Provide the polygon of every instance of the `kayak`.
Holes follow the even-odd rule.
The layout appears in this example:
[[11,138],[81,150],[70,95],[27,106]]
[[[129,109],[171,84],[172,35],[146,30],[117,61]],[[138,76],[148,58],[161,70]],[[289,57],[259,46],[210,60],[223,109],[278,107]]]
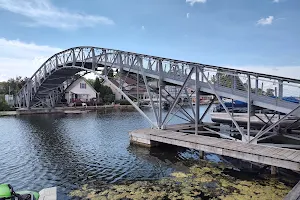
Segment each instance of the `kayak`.
[[56,188],[50,188],[44,189],[39,192],[31,191],[14,191],[13,187],[9,184],[0,184],[0,200],[36,200],[43,199],[46,197],[51,197],[51,199],[55,200],[56,198]]

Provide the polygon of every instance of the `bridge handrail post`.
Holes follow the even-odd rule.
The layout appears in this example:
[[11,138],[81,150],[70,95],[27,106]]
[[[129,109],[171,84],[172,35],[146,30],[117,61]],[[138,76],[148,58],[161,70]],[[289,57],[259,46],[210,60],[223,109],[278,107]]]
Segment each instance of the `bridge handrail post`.
[[259,85],[258,87],[259,83],[258,76],[255,76],[255,94],[258,95],[258,89]]
[[158,59],[160,60],[157,60],[158,69],[159,73],[159,102],[158,119],[158,126],[160,130],[162,127],[162,92],[163,76],[163,71],[162,60]]
[[283,94],[283,81],[282,80],[278,80],[278,99],[281,100],[282,100]]
[[237,84],[236,78],[237,74],[235,72],[234,74],[233,78],[234,76],[233,81],[233,89],[235,92],[236,89],[236,84],[237,86],[236,82]]

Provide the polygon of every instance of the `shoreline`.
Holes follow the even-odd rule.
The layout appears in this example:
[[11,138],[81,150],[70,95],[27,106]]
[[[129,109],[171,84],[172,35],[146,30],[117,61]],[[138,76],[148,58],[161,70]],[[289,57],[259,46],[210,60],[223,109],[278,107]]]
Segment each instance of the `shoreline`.
[[79,107],[56,107],[52,109],[44,108],[23,109],[21,109],[14,111],[0,111],[0,117],[11,116],[29,115],[42,114],[80,114],[95,111],[108,111],[113,110],[128,111],[135,110],[135,108],[131,105],[105,105],[101,106],[97,106]]

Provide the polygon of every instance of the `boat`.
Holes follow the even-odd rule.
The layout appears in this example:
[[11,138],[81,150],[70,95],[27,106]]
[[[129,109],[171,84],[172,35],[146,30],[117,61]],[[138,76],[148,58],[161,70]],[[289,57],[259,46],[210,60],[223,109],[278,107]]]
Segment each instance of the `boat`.
[[0,200],[41,200],[48,199],[55,200],[57,199],[56,188],[57,187],[48,188],[44,189],[39,192],[33,191],[17,191],[15,192],[13,188],[10,184],[0,184]]
[[[267,114],[255,113],[255,115],[251,116],[250,115],[250,119],[251,125],[258,127],[263,127],[267,123],[275,124],[273,123],[275,123],[285,115],[279,115]],[[211,115],[211,119],[213,122],[225,124],[232,124],[232,120],[230,116],[225,112],[212,112]],[[234,112],[233,116],[236,122],[241,125],[247,125],[248,121],[248,113],[236,112]],[[286,117],[288,118],[279,125],[282,127],[287,127],[291,125],[292,124],[294,124],[293,128],[294,128],[298,125],[294,122],[296,122],[298,118],[296,118],[293,116]]]
[[[261,110],[256,110],[251,114],[250,119],[251,125],[259,127],[262,127],[269,123],[274,124],[286,115],[283,113],[278,113],[275,115],[273,111],[265,109]],[[247,104],[248,103],[236,100],[230,101],[226,99],[222,101],[232,115],[237,123],[241,125],[247,125],[248,121],[248,115]],[[226,112],[222,105],[218,104],[211,113],[211,119],[213,122],[225,124],[232,124],[232,120],[230,116]],[[300,118],[293,116],[288,116],[286,120],[279,124],[282,127],[288,127],[293,124],[293,128],[299,128],[300,126],[298,122]],[[288,97],[284,97],[286,101],[294,102],[296,98]]]

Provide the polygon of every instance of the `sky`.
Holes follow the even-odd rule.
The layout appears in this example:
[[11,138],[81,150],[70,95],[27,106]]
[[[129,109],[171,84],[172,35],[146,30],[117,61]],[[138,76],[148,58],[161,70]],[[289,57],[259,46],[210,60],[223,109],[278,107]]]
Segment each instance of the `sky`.
[[0,0],[0,82],[17,76],[30,77],[46,59],[58,52],[71,47],[82,46],[91,46],[117,49],[146,54],[214,65],[241,69],[290,77],[300,79],[300,55],[300,0],[125,0]]

